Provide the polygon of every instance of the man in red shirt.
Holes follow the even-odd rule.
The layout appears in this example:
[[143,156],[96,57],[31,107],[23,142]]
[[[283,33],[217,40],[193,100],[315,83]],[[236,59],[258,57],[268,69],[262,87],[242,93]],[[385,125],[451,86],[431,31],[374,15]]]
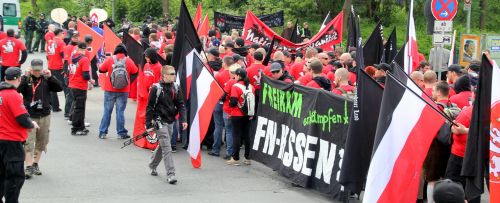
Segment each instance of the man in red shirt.
[[424,92],[429,96],[432,96],[433,94],[432,92],[433,88],[436,84],[437,80],[437,76],[435,72],[433,71],[426,71],[424,74],[424,82],[425,88]]
[[[6,69],[10,67],[19,67],[26,61],[27,55],[27,51],[25,46],[23,42],[15,38],[15,33],[13,29],[7,29],[7,38],[0,40],[0,56],[2,59],[0,77],[0,81],[4,81],[4,74]],[[20,57],[21,54],[21,59]]]
[[323,66],[323,74],[327,75],[330,72],[335,68],[330,64],[330,60],[329,56],[325,53],[323,52],[318,54],[318,57],[321,62]]
[[332,88],[332,92],[339,95],[347,95],[347,93],[351,93],[355,92],[355,87],[350,85],[349,84],[349,72],[347,69],[343,68],[340,68],[336,70],[335,75],[335,82],[332,86],[336,88]]
[[[215,126],[214,135],[214,142],[211,150],[208,154],[212,156],[220,156],[220,152],[222,139],[222,135],[223,129],[225,129],[227,146],[226,151],[226,155],[223,157],[226,159],[230,157],[233,151],[232,146],[232,128],[229,117],[227,113],[223,111],[224,106],[226,102],[227,91],[224,96],[219,101],[214,109],[213,115],[214,119]],[[214,76],[219,85],[225,90],[228,82],[231,78],[230,79],[230,74],[229,67],[233,65],[234,61],[231,56],[227,56],[223,58],[222,69]]]
[[71,88],[73,99],[71,118],[72,124],[71,135],[88,135],[89,130],[85,128],[85,122],[84,124],[87,93],[87,89],[89,88],[90,74],[90,61],[85,55],[87,47],[86,43],[80,42],[78,45],[78,51],[73,55],[69,69],[69,88]]
[[306,86],[320,89],[323,89],[327,91],[331,91],[331,82],[322,75],[322,69],[323,67],[321,63],[318,59],[312,59],[310,64],[309,65],[310,68],[312,73],[312,81],[308,82]]
[[263,71],[267,68],[262,63],[264,56],[261,51],[255,51],[253,55],[254,61],[254,63],[250,65],[247,69],[248,77],[252,86],[254,86],[256,90],[259,89],[260,89],[260,79],[261,77],[259,72],[262,71]]
[[410,78],[422,89],[425,89],[424,77],[422,72],[420,71],[414,71],[410,74]]
[[47,28],[48,29],[46,35],[45,33],[44,37],[46,44],[44,48],[45,52],[46,51],[49,43],[54,39],[55,35],[54,31],[55,31],[56,28],[55,25],[51,24],[49,24]]
[[65,119],[69,119],[71,107],[71,105],[73,101],[73,97],[71,93],[70,88],[68,88],[69,74],[69,65],[71,62],[72,55],[77,51],[78,47],[78,43],[79,33],[76,31],[74,31],[71,40],[67,46],[66,45],[64,49],[64,53],[63,62],[64,60],[63,69],[63,74],[64,80],[60,82],[63,84],[63,88],[65,97],[65,101],[64,114]]
[[448,67],[448,70],[446,75],[447,79],[447,81],[451,86],[450,93],[450,97],[456,94],[454,87],[455,86],[453,86],[458,78],[465,74],[465,72],[460,65],[456,64],[452,64],[452,65]]
[[5,196],[5,202],[18,202],[19,195],[25,179],[24,168],[24,163],[25,155],[23,145],[28,136],[28,129],[38,128],[37,123],[32,121],[24,105],[22,96],[16,91],[21,82],[21,70],[16,67],[10,67],[5,72],[5,82],[0,82],[0,170],[0,203]]
[[[60,81],[64,81],[63,72],[63,61],[65,44],[63,40],[64,36],[64,33],[62,29],[55,29],[54,32],[55,37],[47,43],[47,50],[46,50],[48,62],[48,67],[52,74],[56,79]],[[58,97],[57,92],[51,92],[51,106],[53,112],[59,112],[61,111]]]
[[[113,109],[116,104],[116,114],[117,132],[119,139],[125,139],[130,138],[127,129],[125,129],[125,121],[124,112],[126,108],[128,95],[130,90],[130,83],[134,80],[138,73],[138,69],[133,60],[127,57],[127,49],[123,44],[119,44],[115,49],[112,57],[107,58],[99,68],[99,73],[106,73],[103,84],[104,94],[104,110],[99,129],[99,138],[104,139],[107,135]],[[112,78],[118,75],[117,68],[124,68],[126,71],[126,75],[127,79],[130,79],[125,87],[117,87],[118,84],[113,83]]]

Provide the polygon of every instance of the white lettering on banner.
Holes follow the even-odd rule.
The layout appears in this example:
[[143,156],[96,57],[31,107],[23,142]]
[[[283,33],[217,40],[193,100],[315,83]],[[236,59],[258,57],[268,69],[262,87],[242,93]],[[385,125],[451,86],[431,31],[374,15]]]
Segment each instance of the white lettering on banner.
[[[314,149],[319,150],[317,161],[314,172],[315,172],[314,177],[319,180],[323,180],[326,184],[330,184],[333,170],[338,153],[340,158],[339,163],[339,167],[342,163],[344,149],[339,148],[335,143],[320,139],[317,137],[301,133],[297,133],[284,124],[280,124],[282,129],[278,130],[279,124],[264,117],[258,116],[257,125],[253,146],[253,150],[258,151],[271,156],[275,156],[275,145],[279,147],[277,158],[283,161],[282,162],[283,166],[292,168],[295,172],[301,173],[307,176],[312,176],[312,168],[308,164],[310,159],[314,160],[317,152],[310,149]],[[335,175],[337,182],[339,178],[338,170]],[[264,141],[263,147],[259,149],[261,141]],[[281,132],[281,137],[277,138],[277,132]],[[313,145],[319,145],[319,147],[313,147]]]

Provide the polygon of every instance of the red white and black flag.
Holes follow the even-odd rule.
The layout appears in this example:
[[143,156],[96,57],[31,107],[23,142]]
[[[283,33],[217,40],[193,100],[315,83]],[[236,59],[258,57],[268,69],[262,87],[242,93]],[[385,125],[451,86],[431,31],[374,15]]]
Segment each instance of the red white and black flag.
[[[411,89],[396,79],[388,72],[377,127],[373,151],[374,151],[370,165],[367,178],[365,191],[363,202],[414,202],[417,197],[421,169],[431,143],[436,134],[445,121],[444,117],[433,108],[416,93]],[[409,85],[413,84],[412,82],[408,82]]]
[[211,74],[207,67],[205,67],[200,56],[194,48],[186,57],[186,66],[192,69],[191,73],[192,75],[190,98],[190,130],[188,152],[191,158],[192,164],[194,168],[199,168],[201,165],[201,144],[209,128],[214,108],[217,103],[224,92]]
[[188,99],[190,95],[191,73],[191,68],[186,66],[186,57],[194,48],[199,54],[202,50],[202,44],[199,40],[197,32],[193,25],[189,12],[184,1],[182,1],[180,8],[179,22],[177,27],[177,31],[176,38],[174,44],[174,49],[172,59],[172,65],[177,71],[181,89],[183,93],[185,93]]

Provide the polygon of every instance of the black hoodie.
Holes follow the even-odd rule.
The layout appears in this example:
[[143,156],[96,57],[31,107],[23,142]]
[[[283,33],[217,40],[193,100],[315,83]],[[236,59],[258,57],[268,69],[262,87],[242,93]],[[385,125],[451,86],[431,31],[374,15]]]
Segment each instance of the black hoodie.
[[208,64],[213,71],[219,71],[221,69],[223,61],[222,63],[222,60],[220,58],[216,58],[215,61],[208,61]]
[[248,54],[248,49],[245,47],[240,47],[238,48],[233,48],[232,51],[233,52],[243,57],[246,57]]
[[[24,104],[29,113],[31,118],[39,118],[44,117],[50,115],[50,111],[51,109],[50,105],[51,99],[51,92],[59,92],[63,90],[61,82],[56,79],[56,77],[52,76],[47,78],[43,76],[37,78],[33,76],[22,76],[21,82],[18,88],[18,92],[23,95]],[[32,101],[42,101],[42,109],[37,109],[37,106],[31,106]],[[33,92],[33,86],[37,86],[35,94]]]
[[314,81],[321,87],[325,90],[327,91],[331,91],[331,84],[330,80],[327,79],[327,78],[320,76],[316,77],[315,76],[312,80]]

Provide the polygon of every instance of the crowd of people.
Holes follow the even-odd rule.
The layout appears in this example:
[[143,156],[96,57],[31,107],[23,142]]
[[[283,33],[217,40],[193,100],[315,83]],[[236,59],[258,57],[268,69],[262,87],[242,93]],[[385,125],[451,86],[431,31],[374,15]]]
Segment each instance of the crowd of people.
[[[167,181],[172,184],[177,182],[172,155],[177,149],[177,141],[182,141],[183,149],[187,147],[187,139],[181,132],[188,128],[184,92],[175,84],[176,68],[168,65],[161,66],[160,57],[169,64],[172,59],[175,37],[175,23],[170,21],[157,23],[149,16],[142,27],[133,27],[125,22],[120,31],[129,34],[141,44],[147,43],[150,47],[144,53],[146,64],[140,69],[128,55],[128,49],[122,44],[118,45],[112,54],[100,60],[98,55],[91,57],[92,36],[86,36],[80,42],[74,16],[63,26],[46,23],[44,14],[40,15],[39,21],[35,20],[30,13],[26,20],[24,32],[26,44],[16,38],[13,30],[6,30],[6,36],[0,39],[1,75],[0,92],[0,122],[5,124],[0,126],[1,186],[0,190],[7,201],[17,199],[24,180],[42,174],[39,165],[40,159],[48,144],[51,112],[64,111],[64,116],[72,126],[70,133],[75,136],[84,136],[90,133],[87,128],[90,124],[85,122],[87,91],[100,85],[104,92],[103,103],[104,109],[101,122],[96,136],[101,139],[107,138],[112,112],[115,106],[118,139],[130,139],[124,115],[130,92],[138,90],[131,86],[141,70],[148,95],[146,100],[137,102],[147,102],[145,126],[148,132],[156,131],[159,143],[152,156],[149,167],[153,176],[158,175],[156,169],[163,158],[166,170]],[[228,166],[250,165],[250,123],[254,117],[244,109],[246,92],[251,92],[258,99],[261,77],[265,75],[273,79],[319,89],[350,99],[355,98],[357,65],[355,59],[356,50],[351,47],[347,53],[341,47],[331,51],[324,51],[319,48],[311,48],[294,53],[281,48],[275,49],[257,44],[246,44],[236,29],[229,34],[220,32],[213,26],[208,36],[201,38],[206,56],[203,60],[225,93],[215,107],[213,114],[214,128],[213,133],[207,134],[207,140],[213,140],[208,146],[208,155],[226,158]],[[422,60],[419,66],[410,76],[426,94],[438,104],[439,109],[454,119],[458,126],[453,126],[447,136],[454,142],[443,142],[436,137],[431,147],[423,169],[423,178],[419,199],[423,200],[424,188],[423,183],[427,182],[427,202],[433,202],[432,193],[437,181],[446,178],[465,186],[464,178],[459,175],[465,151],[468,129],[472,112],[472,102],[480,68],[480,62],[474,61],[466,68],[456,65],[449,66],[443,81],[437,78],[437,74],[427,61]],[[382,63],[364,67],[367,73],[383,87],[387,72],[393,69],[389,64]],[[48,64],[44,65],[43,60],[33,59],[28,69],[22,73],[20,67],[26,60],[27,54],[35,51],[46,52]],[[64,91],[65,102],[62,110],[56,93]],[[85,19],[80,19],[92,28],[100,26]],[[38,38],[34,45],[30,43],[35,31]],[[244,158],[240,158],[240,148],[245,145]],[[268,64],[266,58],[269,52],[273,52]],[[38,47],[39,41],[43,47]],[[310,35],[306,32],[303,37]]]

